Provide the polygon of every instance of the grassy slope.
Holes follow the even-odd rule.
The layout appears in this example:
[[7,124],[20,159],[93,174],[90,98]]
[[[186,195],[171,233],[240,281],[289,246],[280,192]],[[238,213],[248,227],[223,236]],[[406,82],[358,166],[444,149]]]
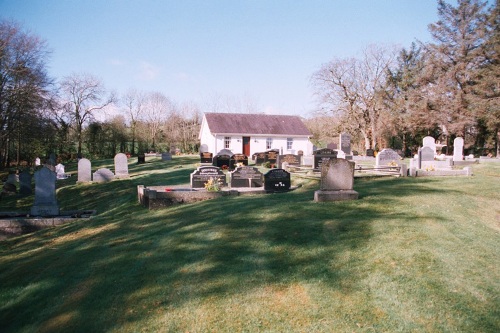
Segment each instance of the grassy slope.
[[[345,331],[497,332],[500,327],[500,246],[500,163],[474,166],[475,177],[445,178],[365,178],[356,180],[355,188],[361,195],[357,202],[315,203],[311,200],[318,184],[313,181],[293,179],[305,185],[292,193],[214,200],[150,212],[137,204],[136,185],[182,184],[188,181],[196,159],[180,157],[168,164],[157,161],[143,165],[130,165],[131,178],[103,184],[74,184],[76,177],[59,183],[58,198],[62,209],[98,209],[99,215],[92,219],[0,242],[0,332],[104,331],[111,332],[163,331],[216,332],[320,332]],[[1,203],[1,210],[29,207],[30,199],[16,201],[10,199]]]

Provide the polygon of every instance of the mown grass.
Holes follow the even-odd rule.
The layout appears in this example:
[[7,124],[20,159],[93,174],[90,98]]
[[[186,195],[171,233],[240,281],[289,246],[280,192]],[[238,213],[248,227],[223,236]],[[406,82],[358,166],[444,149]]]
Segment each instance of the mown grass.
[[[497,332],[500,328],[500,246],[500,163],[474,165],[475,177],[414,178],[363,178],[355,180],[355,188],[360,194],[360,200],[348,202],[313,203],[313,192],[319,187],[316,181],[293,178],[303,186],[291,193],[224,198],[149,212],[137,203],[136,185],[186,184],[196,162],[195,157],[174,157],[174,161],[166,163],[157,160],[141,165],[130,164],[131,178],[103,184],[75,184],[76,177],[58,183],[58,199],[62,209],[96,209],[99,215],[90,219],[0,242],[0,332],[341,332]],[[1,201],[1,210],[13,210],[5,205],[30,206],[29,199]]]

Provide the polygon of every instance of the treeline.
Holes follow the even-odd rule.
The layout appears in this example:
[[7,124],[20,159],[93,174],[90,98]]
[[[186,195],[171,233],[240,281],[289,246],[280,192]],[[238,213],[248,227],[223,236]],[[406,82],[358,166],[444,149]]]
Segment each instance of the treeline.
[[[411,155],[420,144],[423,136],[431,135],[449,147],[456,136],[464,136],[467,148],[473,148],[478,155],[488,148],[499,156],[500,126],[499,89],[500,82],[499,59],[499,0],[490,5],[479,0],[458,0],[456,7],[438,0],[438,22],[429,25],[433,43],[414,42],[409,48],[400,49],[373,45],[366,48],[360,57],[334,59],[322,65],[311,77],[311,84],[318,102],[318,112],[306,122],[313,135],[313,142],[323,147],[341,132],[349,132],[360,148],[381,149],[385,147],[400,149]],[[49,55],[46,43],[36,35],[26,32],[15,22],[1,21],[0,26],[0,168],[52,154],[72,158],[82,155],[89,158],[111,157],[120,152],[134,154],[151,151],[168,151],[174,146],[184,152],[197,152],[199,146],[198,135],[202,117],[200,108],[192,103],[179,105],[160,92],[129,91],[121,97],[108,93],[99,78],[83,73],[70,75],[57,82],[48,75],[46,63]],[[208,111],[258,111],[250,104],[243,110],[225,110],[219,103],[207,107]],[[97,116],[113,110],[115,116],[106,120]]]
[[311,83],[318,101],[318,116],[307,121],[317,145],[324,145],[341,132],[349,132],[358,140],[358,146],[368,149],[397,148],[411,155],[422,142],[422,137],[430,135],[439,140],[450,148],[456,136],[464,137],[468,148],[478,155],[489,151],[499,156],[500,124],[499,91],[500,80],[499,61],[499,0],[489,7],[486,2],[475,0],[459,0],[456,7],[438,0],[438,11],[439,21],[428,26],[433,39],[432,43],[415,42],[408,48],[398,49],[373,45],[366,48],[359,58],[334,59],[324,64],[311,76]]

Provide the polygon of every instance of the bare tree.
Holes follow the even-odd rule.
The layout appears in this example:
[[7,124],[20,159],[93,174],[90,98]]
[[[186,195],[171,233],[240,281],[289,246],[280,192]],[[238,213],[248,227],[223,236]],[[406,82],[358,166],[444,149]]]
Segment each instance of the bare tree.
[[130,126],[132,143],[131,154],[134,156],[137,137],[137,130],[138,124],[144,112],[145,104],[145,94],[137,91],[133,89],[129,89],[122,99],[122,100],[125,105],[126,111]]
[[161,132],[162,126],[168,118],[169,115],[173,112],[174,108],[174,104],[163,94],[159,92],[152,92],[146,96],[144,107],[144,112],[143,117],[148,126],[148,137],[151,141],[152,145],[152,149],[156,149],[156,144],[158,139]]
[[364,139],[366,148],[376,148],[378,144],[381,124],[380,117],[383,105],[379,92],[384,88],[387,70],[393,64],[395,57],[395,50],[371,45],[365,49],[362,58],[335,59],[323,65],[318,71],[314,73],[311,79],[319,104],[319,108],[321,112],[337,116],[342,120],[344,130],[361,133]]
[[115,98],[112,94],[108,97],[105,97],[106,91],[101,81],[94,76],[85,73],[83,74],[75,74],[65,77],[61,83],[61,88],[63,95],[63,99],[61,111],[63,117],[67,118],[70,125],[74,128],[77,138],[78,145],[77,152],[79,156],[81,155],[83,138],[82,133],[85,124],[92,120],[95,112],[103,109],[107,106],[114,102]]

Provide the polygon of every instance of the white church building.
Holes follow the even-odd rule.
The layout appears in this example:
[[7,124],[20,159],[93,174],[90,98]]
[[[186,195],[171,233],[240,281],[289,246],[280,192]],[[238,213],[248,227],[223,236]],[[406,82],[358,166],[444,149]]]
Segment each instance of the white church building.
[[279,150],[281,154],[296,154],[300,151],[305,155],[312,155],[313,149],[313,145],[309,140],[312,135],[304,124],[299,116],[255,114],[217,113],[205,113],[203,118],[199,136],[200,142],[200,152],[211,152],[214,156],[220,151],[224,149],[228,149],[234,154],[244,154],[249,157],[258,152],[264,152],[272,149]]

